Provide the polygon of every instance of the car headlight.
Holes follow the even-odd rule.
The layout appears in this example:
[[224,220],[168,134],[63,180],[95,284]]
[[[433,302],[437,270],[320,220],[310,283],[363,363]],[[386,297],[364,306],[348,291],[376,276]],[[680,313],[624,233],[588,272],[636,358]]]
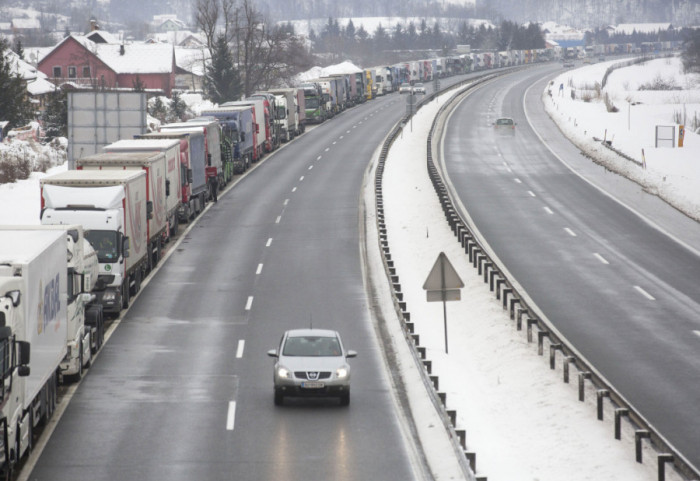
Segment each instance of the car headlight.
[[349,373],[349,369],[346,367],[341,367],[336,370],[336,377],[339,379],[343,379],[347,377]]
[[277,373],[279,378],[287,379],[291,379],[292,375],[290,371],[286,368],[281,366],[279,367],[278,368]]

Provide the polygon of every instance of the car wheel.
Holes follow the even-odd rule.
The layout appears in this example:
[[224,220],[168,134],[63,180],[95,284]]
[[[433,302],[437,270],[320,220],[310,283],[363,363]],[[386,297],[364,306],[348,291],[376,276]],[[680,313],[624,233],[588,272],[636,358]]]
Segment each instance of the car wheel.
[[283,405],[284,397],[284,393],[280,390],[275,390],[274,397],[274,405],[279,406]]
[[343,393],[340,396],[340,405],[343,406],[348,406],[350,403],[350,392],[348,391]]

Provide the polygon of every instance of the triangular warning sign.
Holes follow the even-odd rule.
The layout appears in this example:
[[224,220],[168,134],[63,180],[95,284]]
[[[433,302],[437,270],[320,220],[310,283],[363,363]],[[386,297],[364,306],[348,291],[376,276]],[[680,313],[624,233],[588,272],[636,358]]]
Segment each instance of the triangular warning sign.
[[427,278],[423,286],[423,290],[434,291],[440,291],[446,289],[456,289],[463,288],[464,284],[456,271],[444,253],[441,252],[438,257]]

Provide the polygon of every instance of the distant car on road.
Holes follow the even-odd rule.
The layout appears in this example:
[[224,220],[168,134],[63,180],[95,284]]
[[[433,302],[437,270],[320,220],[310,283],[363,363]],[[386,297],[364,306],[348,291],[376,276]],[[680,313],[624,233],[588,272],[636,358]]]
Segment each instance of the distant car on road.
[[409,93],[409,94],[413,92],[413,90],[410,84],[411,83],[403,82],[405,83],[401,83],[399,87],[399,93],[401,94],[405,93]]
[[413,87],[413,92],[416,94],[426,94],[426,90],[424,84],[422,83],[415,83]]
[[499,118],[493,123],[494,129],[498,132],[515,134],[515,126],[517,125],[512,118],[502,117],[504,118]]
[[566,68],[571,68],[575,66],[574,62],[572,61],[566,61],[563,63],[563,67]]
[[324,329],[296,329],[286,331],[282,337],[279,348],[268,351],[269,356],[276,358],[273,372],[275,405],[282,405],[285,397],[339,397],[341,407],[350,404],[350,367],[346,359],[356,357],[357,352],[345,349],[338,332]]
[[606,60],[605,56],[600,56],[598,60],[598,61],[602,62]]

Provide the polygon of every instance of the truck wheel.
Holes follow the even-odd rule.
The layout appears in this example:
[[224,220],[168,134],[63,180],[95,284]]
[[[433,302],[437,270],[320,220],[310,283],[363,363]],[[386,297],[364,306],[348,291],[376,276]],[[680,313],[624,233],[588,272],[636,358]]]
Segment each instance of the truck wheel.
[[[91,350],[90,349],[90,354],[88,354],[89,357],[86,363],[85,364],[85,368],[90,368],[91,366],[92,358],[91,354]],[[90,332],[89,335],[90,341],[88,341],[88,346],[92,345],[91,344],[92,335]],[[82,345],[81,348],[81,353],[85,352],[84,351],[84,345]]]
[[137,269],[134,275],[134,284],[133,289],[130,285],[129,288],[130,293],[129,291],[130,296],[134,296],[140,291],[141,285],[141,280],[142,276],[141,269]]
[[129,296],[130,292],[130,283],[128,279],[124,282],[124,283],[122,287],[122,309],[127,309],[129,306],[130,300]]

